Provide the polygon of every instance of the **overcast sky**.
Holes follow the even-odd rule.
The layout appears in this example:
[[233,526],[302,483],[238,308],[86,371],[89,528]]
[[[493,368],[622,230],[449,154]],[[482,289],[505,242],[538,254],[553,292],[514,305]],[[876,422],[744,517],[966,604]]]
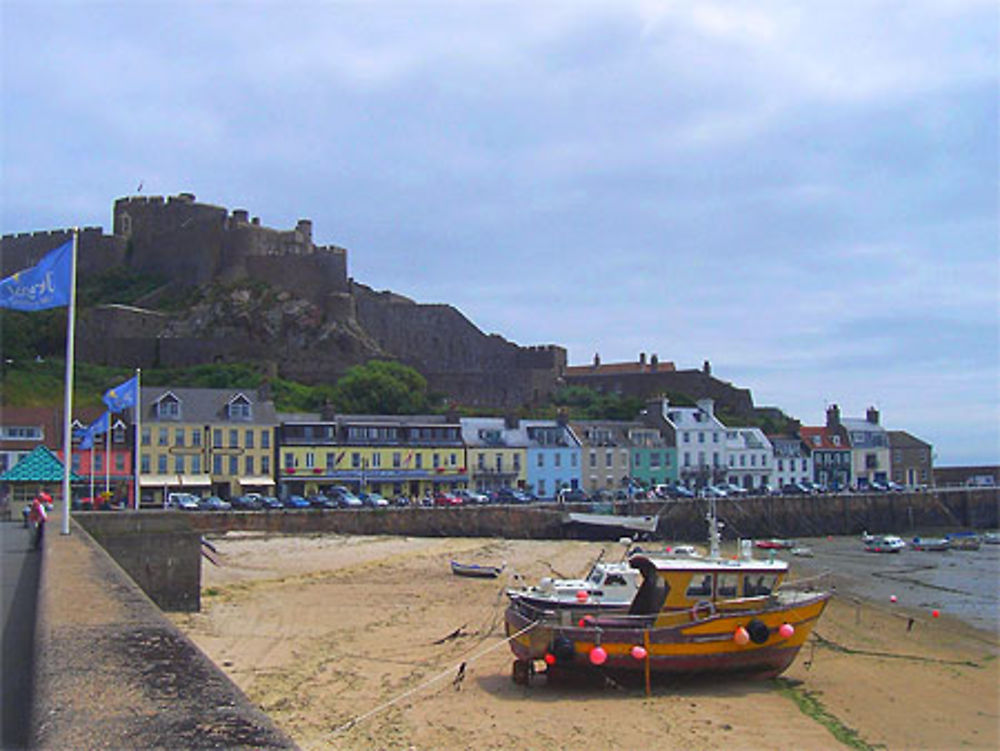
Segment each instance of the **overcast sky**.
[[568,347],[570,364],[632,360],[644,351],[688,369],[710,359],[716,376],[752,390],[757,405],[776,405],[808,424],[821,424],[827,403],[836,402],[848,418],[879,406],[885,427],[909,431],[934,445],[938,464],[1000,462],[1000,257],[998,238],[998,13],[994,0],[979,2],[826,2],[370,2],[67,2],[2,0],[2,206],[2,232],[111,224],[112,201],[125,195],[195,193],[200,201],[249,211],[266,225],[287,230],[300,218],[313,219],[315,241],[349,248],[349,273],[358,281],[424,302],[452,303],[480,328],[524,345],[554,343]]

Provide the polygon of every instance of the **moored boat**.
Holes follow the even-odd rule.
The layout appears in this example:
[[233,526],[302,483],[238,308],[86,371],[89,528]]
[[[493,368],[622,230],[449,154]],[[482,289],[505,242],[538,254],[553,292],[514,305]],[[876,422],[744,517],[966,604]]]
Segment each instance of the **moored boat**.
[[868,552],[883,553],[898,553],[906,547],[906,543],[899,537],[894,535],[877,535],[870,538],[865,544],[865,549]]
[[927,538],[915,537],[910,544],[911,548],[918,551],[937,552],[946,551],[950,549],[950,543],[948,539],[944,538]]
[[508,589],[507,594],[511,601],[532,609],[572,611],[574,616],[600,612],[626,612],[639,588],[640,573],[625,561],[609,562],[597,560],[586,576],[578,579],[545,577],[536,585],[518,589]]
[[1000,544],[1000,532],[989,531],[991,532],[986,532],[983,536],[982,541],[987,544]]
[[789,563],[777,559],[753,560],[750,545],[745,545],[741,557],[731,559],[720,556],[713,501],[710,517],[710,555],[703,557],[664,557],[642,554],[632,556],[627,563],[643,577],[637,591],[625,613],[600,613],[583,617],[571,608],[538,605],[513,597],[505,615],[505,626],[515,658],[512,678],[520,684],[528,683],[537,663],[544,663],[546,672],[592,669],[645,673],[648,682],[653,674],[696,673],[739,673],[762,677],[778,675],[791,664],[825,607],[832,593],[806,584],[785,582]]
[[976,532],[959,532],[946,535],[952,549],[956,550],[969,551],[979,550],[981,545],[981,538]]
[[459,576],[475,578],[497,578],[504,571],[504,566],[493,566],[465,563],[461,563],[454,560],[450,562],[452,573]]

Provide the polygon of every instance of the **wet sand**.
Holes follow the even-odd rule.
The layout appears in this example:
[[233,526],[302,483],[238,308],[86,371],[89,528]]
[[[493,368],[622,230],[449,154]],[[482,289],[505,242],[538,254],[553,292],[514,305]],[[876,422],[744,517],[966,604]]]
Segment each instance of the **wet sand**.
[[871,571],[887,563],[854,559],[850,541],[810,540],[817,557],[793,561],[793,572],[802,577],[850,552],[851,563],[835,573],[837,592],[809,642],[780,680],[693,679],[658,682],[649,698],[641,687],[553,684],[538,676],[528,688],[510,681],[511,654],[502,637],[503,590],[511,581],[456,578],[449,572],[449,559],[506,565],[530,584],[545,575],[579,576],[604,548],[610,558],[621,554],[618,544],[490,539],[231,535],[216,539],[219,565],[204,564],[202,612],[173,618],[214,661],[304,749],[657,749],[681,746],[702,749],[953,748],[996,749],[1000,743],[1000,672],[996,631],[976,630],[944,609],[940,619],[929,616],[924,598],[900,595],[891,606],[880,590],[867,600]]

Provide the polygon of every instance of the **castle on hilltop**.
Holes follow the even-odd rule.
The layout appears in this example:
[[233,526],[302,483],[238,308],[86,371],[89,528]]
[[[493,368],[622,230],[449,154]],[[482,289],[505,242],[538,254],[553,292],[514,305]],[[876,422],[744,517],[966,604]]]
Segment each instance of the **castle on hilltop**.
[[[374,359],[396,360],[420,370],[431,391],[443,394],[454,404],[508,410],[545,401],[564,384],[586,385],[600,390],[645,398],[673,390],[686,392],[692,399],[708,396],[743,412],[753,407],[749,392],[712,378],[709,372],[675,371],[671,363],[634,367],[600,365],[567,368],[567,349],[558,345],[520,346],[497,334],[485,334],[456,308],[443,304],[421,304],[390,291],[377,291],[348,277],[347,249],[334,245],[315,245],[311,219],[301,219],[288,231],[264,226],[244,209],[232,209],[197,202],[193,194],[117,198],[113,206],[113,229],[109,236],[101,227],[84,227],[79,233],[78,274],[82,279],[118,266],[165,280],[160,289],[133,305],[87,306],[82,300],[77,324],[77,357],[94,363],[124,367],[183,367],[207,362],[257,362],[270,365],[270,372],[307,383],[333,382],[350,367]],[[71,229],[0,236],[0,276],[32,265],[66,239]],[[156,303],[165,296],[199,301],[179,312],[165,312]],[[185,292],[215,285],[226,292],[207,302]]]

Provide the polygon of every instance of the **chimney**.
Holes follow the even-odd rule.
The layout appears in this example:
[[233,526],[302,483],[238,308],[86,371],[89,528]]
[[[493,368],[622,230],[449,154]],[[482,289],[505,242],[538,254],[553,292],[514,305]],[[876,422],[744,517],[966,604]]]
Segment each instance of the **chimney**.
[[645,352],[641,352],[639,356],[639,362],[640,366],[645,366],[646,362],[646,354]]
[[560,408],[557,413],[556,420],[558,425],[564,428],[568,425],[569,419],[569,411],[565,408]]
[[875,425],[879,425],[879,411],[874,407],[869,407],[866,414],[866,418],[867,422]]
[[702,373],[707,376],[711,376],[711,366],[709,360],[706,359],[703,364]]
[[514,413],[509,413],[505,414],[504,421],[504,427],[511,430],[519,428],[519,417]]
[[828,407],[826,413],[826,425],[828,429],[836,429],[840,427],[840,412],[838,404],[833,404]]
[[594,369],[598,369],[600,367],[601,363],[599,353],[595,353],[593,360],[593,367]]
[[651,371],[655,373],[658,369],[658,355],[655,353],[651,355],[650,361]]

